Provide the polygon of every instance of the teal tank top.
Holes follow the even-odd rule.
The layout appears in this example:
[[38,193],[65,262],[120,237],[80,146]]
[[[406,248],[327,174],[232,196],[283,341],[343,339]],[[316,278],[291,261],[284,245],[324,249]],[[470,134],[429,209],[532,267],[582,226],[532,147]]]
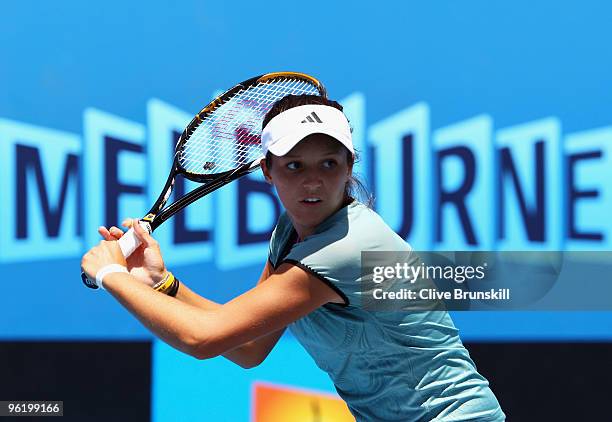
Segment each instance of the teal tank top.
[[269,258],[274,269],[285,262],[301,267],[335,290],[346,303],[342,304],[328,303],[289,325],[290,331],[313,358],[319,368],[328,373],[338,393],[345,401],[357,421],[482,421],[504,421],[505,417],[486,379],[478,373],[448,313],[444,311],[393,312],[371,311],[361,306],[361,251],[410,251],[410,246],[402,239],[373,211],[358,201],[353,201],[320,224],[312,235],[295,244],[297,235],[287,214],[282,214],[271,237]]

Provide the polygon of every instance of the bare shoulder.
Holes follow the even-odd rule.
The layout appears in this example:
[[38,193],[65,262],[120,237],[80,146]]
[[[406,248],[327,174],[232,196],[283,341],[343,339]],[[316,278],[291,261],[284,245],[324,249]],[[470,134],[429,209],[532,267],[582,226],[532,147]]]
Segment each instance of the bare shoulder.
[[277,269],[270,268],[271,274],[262,282],[248,291],[228,302],[216,310],[212,316],[217,329],[207,334],[208,338],[203,346],[217,354],[226,352],[245,343],[284,328],[293,322],[303,317],[325,304],[331,302],[343,303],[339,295],[332,289],[312,274],[297,266],[289,263],[283,263]]
[[306,269],[292,263],[283,263],[277,269],[273,269],[270,265],[270,273],[269,277],[270,281],[274,280],[285,289],[308,295],[310,297],[319,297],[323,302],[322,304],[330,302],[335,303],[344,303],[344,301],[337,292],[319,277]]

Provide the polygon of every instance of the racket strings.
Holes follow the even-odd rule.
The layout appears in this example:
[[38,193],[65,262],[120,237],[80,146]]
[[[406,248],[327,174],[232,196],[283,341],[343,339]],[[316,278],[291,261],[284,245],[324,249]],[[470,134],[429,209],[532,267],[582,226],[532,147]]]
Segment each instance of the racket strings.
[[[227,102],[222,113],[217,110],[213,119],[208,119],[203,123],[205,131],[200,130],[198,134],[192,136],[191,141],[195,141],[191,146],[192,153],[187,153],[186,157],[201,165],[203,154],[207,159],[204,164],[209,171],[218,172],[231,169],[257,158],[259,154],[259,139],[258,132],[261,121],[273,102],[287,94],[286,89],[293,91],[297,84],[268,83],[257,86],[251,89],[242,90]],[[207,135],[212,135],[207,143]]]
[[313,84],[303,80],[288,78],[278,78],[243,89],[238,92],[205,117],[204,121],[199,125],[184,144],[182,149],[179,153],[179,164],[188,172],[203,175],[219,173],[231,170],[257,159],[262,156],[260,139],[261,125],[264,117],[276,101],[288,95],[312,94],[319,95],[318,87]]

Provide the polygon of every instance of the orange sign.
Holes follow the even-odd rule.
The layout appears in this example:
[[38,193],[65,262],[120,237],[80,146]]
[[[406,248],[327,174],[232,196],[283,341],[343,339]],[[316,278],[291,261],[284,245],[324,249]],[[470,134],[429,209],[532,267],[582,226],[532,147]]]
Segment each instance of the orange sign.
[[253,389],[253,415],[252,422],[355,422],[355,418],[351,415],[346,404],[338,396],[328,393],[317,392],[266,383],[256,382]]

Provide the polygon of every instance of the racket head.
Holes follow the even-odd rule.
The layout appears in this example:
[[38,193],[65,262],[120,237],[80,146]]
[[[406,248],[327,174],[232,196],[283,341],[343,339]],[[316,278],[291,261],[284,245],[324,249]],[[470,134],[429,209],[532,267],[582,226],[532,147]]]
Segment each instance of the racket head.
[[326,90],[321,82],[306,74],[294,72],[275,72],[254,77],[238,84],[216,98],[199,112],[181,134],[176,146],[175,161],[176,171],[188,179],[202,183],[228,175],[239,169],[248,169],[252,171],[263,157],[261,146],[261,127],[263,119],[275,102],[288,95],[308,94],[326,96]]

